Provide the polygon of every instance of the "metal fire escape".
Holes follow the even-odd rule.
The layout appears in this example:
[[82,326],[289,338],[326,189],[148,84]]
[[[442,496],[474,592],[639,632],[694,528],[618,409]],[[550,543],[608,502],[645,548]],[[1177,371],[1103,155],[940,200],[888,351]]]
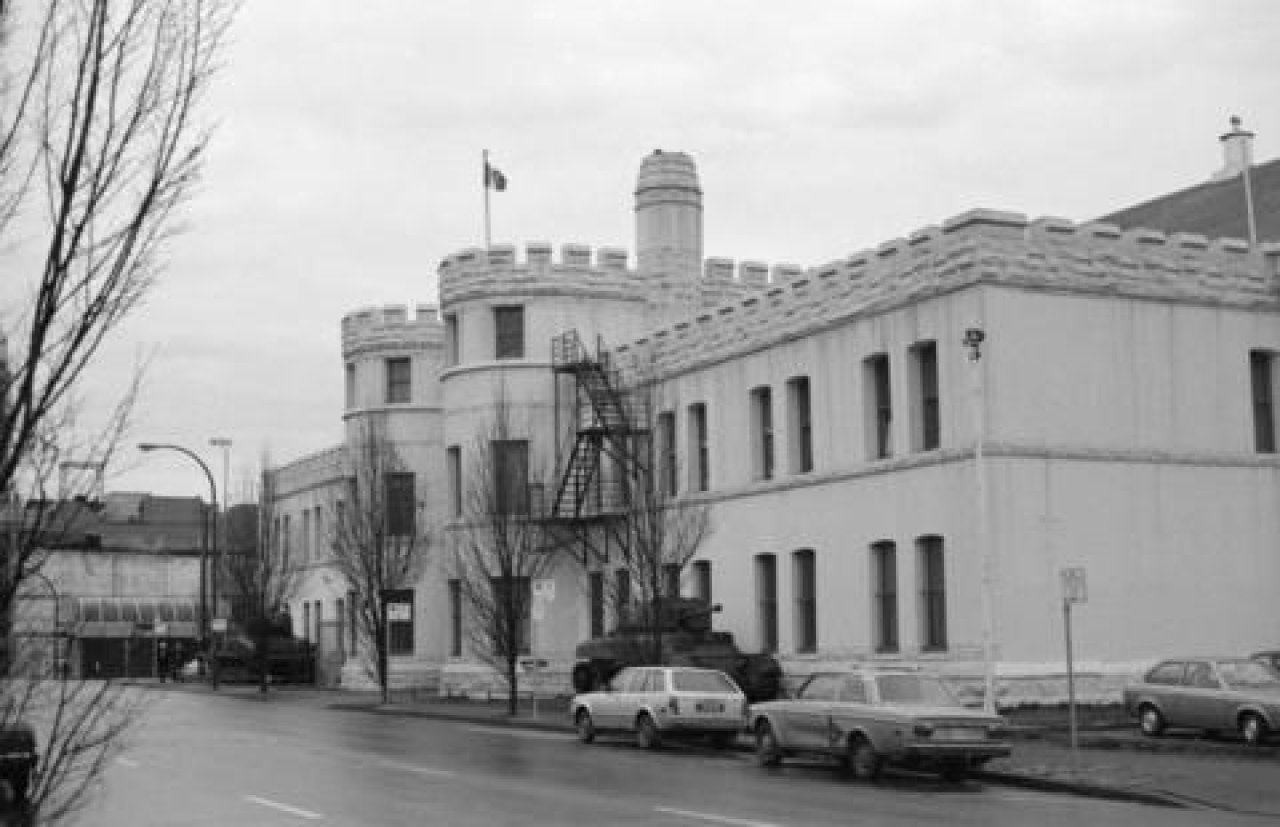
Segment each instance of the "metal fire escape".
[[[586,347],[574,329],[555,337],[552,343],[552,364],[556,377],[556,412],[568,411],[570,421],[557,430],[566,443],[567,457],[561,464],[560,477],[548,517],[579,534],[585,545],[598,546],[589,540],[589,528],[624,514],[631,504],[632,493],[648,473],[650,437],[647,398],[626,388],[619,371],[612,367],[610,356],[598,339],[594,354]],[[607,550],[596,552],[607,558]]]

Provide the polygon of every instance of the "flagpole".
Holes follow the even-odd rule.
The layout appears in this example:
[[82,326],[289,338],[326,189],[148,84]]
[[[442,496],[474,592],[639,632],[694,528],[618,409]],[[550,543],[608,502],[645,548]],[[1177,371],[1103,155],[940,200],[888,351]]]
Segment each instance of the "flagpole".
[[484,242],[485,250],[488,251],[491,247],[490,224],[490,205],[489,201],[490,183],[490,175],[487,148],[483,152],[483,178],[484,200]]

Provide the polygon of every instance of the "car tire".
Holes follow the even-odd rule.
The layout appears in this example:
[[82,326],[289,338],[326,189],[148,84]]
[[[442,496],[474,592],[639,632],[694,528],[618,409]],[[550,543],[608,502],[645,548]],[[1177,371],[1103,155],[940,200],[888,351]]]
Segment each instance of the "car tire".
[[584,744],[590,744],[595,740],[596,734],[591,714],[587,709],[580,709],[575,716],[575,726],[579,741]]
[[1164,732],[1166,724],[1163,715],[1154,705],[1145,704],[1139,708],[1139,728],[1143,735],[1150,737],[1158,737]]
[[883,765],[883,760],[869,740],[865,736],[855,735],[849,742],[847,763],[848,771],[852,778],[856,780],[875,781],[879,778]]
[[1248,713],[1240,717],[1239,726],[1239,731],[1245,742],[1251,746],[1260,745],[1266,738],[1268,734],[1268,727],[1265,721],[1256,713]]
[[653,751],[661,746],[661,736],[651,716],[646,713],[642,713],[637,720],[636,729],[637,743],[640,748]]
[[775,733],[768,721],[762,721],[755,727],[755,754],[757,763],[764,767],[777,767],[782,763],[783,755]]

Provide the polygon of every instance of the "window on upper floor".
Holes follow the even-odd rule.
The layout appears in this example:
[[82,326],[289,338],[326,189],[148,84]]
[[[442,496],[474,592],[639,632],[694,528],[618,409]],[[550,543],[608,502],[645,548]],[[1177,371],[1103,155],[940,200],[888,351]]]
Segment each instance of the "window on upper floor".
[[444,314],[444,367],[451,367],[457,365],[460,360],[458,319],[456,313]]
[[529,446],[526,440],[493,440],[490,444],[494,488],[492,492],[494,513],[500,515],[529,514]]
[[345,364],[345,408],[350,409],[356,407],[356,367],[354,363],[349,362]]
[[887,354],[876,354],[864,360],[864,392],[867,410],[868,428],[868,441],[871,459],[887,458],[892,455],[891,425],[892,415],[890,372],[890,364]]
[[629,617],[631,606],[631,572],[623,567],[615,571],[615,609],[619,623]]
[[689,445],[687,454],[690,468],[690,487],[695,491],[708,491],[710,476],[707,412],[706,403],[696,403],[688,406]]
[[774,434],[773,430],[771,388],[766,385],[752,389],[750,397],[750,421],[752,436],[751,454],[754,478],[760,480],[772,480],[774,463]]
[[936,342],[919,342],[910,349],[910,359],[912,374],[912,407],[912,448],[918,451],[936,450],[940,444],[940,415],[937,352]]
[[605,590],[604,573],[597,571],[589,573],[589,601],[590,623],[589,636],[593,638],[599,637],[605,634]]
[[495,359],[516,359],[525,357],[525,322],[523,306],[499,306],[494,308],[495,336]]
[[874,590],[872,627],[875,650],[882,653],[899,651],[896,545],[890,541],[881,541],[871,545],[871,583]]
[[797,376],[788,380],[787,387],[789,469],[791,473],[805,473],[813,470],[813,454],[810,385],[808,376]]
[[457,445],[446,448],[446,461],[449,484],[449,514],[454,517],[461,517],[463,509],[462,470],[461,447]]
[[777,653],[778,647],[777,567],[775,554],[758,554],[755,558],[757,613],[761,648],[764,653]]
[[450,643],[449,652],[451,657],[460,657],[463,652],[463,610],[461,580],[451,578],[448,582],[448,592],[450,620]]
[[312,513],[310,509],[304,509],[302,513],[302,538],[301,554],[303,559],[309,561],[313,559],[314,553],[311,543],[312,537]]
[[671,597],[679,597],[681,593],[681,566],[673,563],[663,564],[662,569],[665,595]]
[[707,560],[697,560],[692,563],[694,596],[708,604],[713,603],[712,563]]
[[391,536],[412,536],[416,530],[416,522],[415,475],[410,472],[390,472],[384,474],[385,522],[387,533]]
[[1277,449],[1275,414],[1274,409],[1274,393],[1276,381],[1275,364],[1275,354],[1269,351],[1259,350],[1251,350],[1249,356],[1250,375],[1255,449],[1258,453],[1275,453]]
[[674,497],[678,490],[678,467],[676,449],[676,425],[674,412],[667,411],[658,414],[656,423],[657,429],[656,439],[659,494],[668,497]]
[[922,649],[929,651],[947,650],[947,627],[945,562],[942,537],[926,536],[917,540],[918,569],[921,594],[921,615]]
[[386,384],[385,393],[385,402],[389,404],[410,402],[411,396],[411,360],[407,357],[386,358],[385,363]]
[[817,651],[817,617],[816,566],[815,553],[811,550],[800,550],[793,553],[793,580],[795,619],[795,645],[797,653],[812,653]]

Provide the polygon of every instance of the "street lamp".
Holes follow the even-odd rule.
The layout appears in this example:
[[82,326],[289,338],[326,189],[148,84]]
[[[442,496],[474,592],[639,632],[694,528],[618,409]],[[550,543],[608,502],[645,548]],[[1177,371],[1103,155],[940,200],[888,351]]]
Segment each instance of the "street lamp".
[[[206,518],[202,541],[202,548],[200,569],[199,630],[201,647],[207,649],[208,643],[208,606],[207,599],[208,561],[212,542],[213,550],[216,551],[216,537],[209,529],[209,522]],[[204,473],[209,485],[213,513],[216,520],[217,508],[217,491],[213,476],[207,465],[197,454],[182,446],[171,444],[142,443],[137,446],[143,453],[155,450],[172,450],[183,454],[195,462]]]
[[[209,440],[209,444],[213,447],[221,447],[223,455],[222,460],[223,482],[223,505],[221,519],[222,536],[226,541],[228,524],[227,519],[230,504],[229,485],[229,458],[232,439],[224,437],[214,437]],[[222,561],[219,554],[215,554],[211,580],[212,605],[215,616],[218,614],[219,600],[220,573],[222,569]],[[215,503],[214,516],[214,534],[216,539],[219,523],[219,513]]]

